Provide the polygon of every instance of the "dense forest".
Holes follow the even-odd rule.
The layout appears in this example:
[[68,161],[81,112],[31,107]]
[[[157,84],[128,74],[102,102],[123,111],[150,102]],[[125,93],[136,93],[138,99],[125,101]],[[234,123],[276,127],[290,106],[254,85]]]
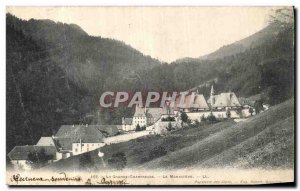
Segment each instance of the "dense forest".
[[6,57],[7,103],[7,153],[16,145],[34,144],[41,135],[51,135],[55,133],[60,125],[82,123],[121,124],[121,117],[132,115],[133,109],[117,108],[113,112],[99,110],[98,98],[105,91],[125,91],[129,92],[142,91],[184,91],[196,87],[207,97],[211,83],[215,84],[217,92],[228,91],[234,91],[239,96],[248,97],[259,93],[263,95],[263,101],[272,105],[286,100],[294,95],[294,22],[281,22],[276,19],[261,31],[247,38],[222,48],[211,54],[204,57],[179,60],[172,63],[162,63],[157,60],[143,54],[122,42],[116,40],[99,37],[90,36],[77,25],[58,23],[48,20],[21,20],[7,13],[6,23],[7,45]]

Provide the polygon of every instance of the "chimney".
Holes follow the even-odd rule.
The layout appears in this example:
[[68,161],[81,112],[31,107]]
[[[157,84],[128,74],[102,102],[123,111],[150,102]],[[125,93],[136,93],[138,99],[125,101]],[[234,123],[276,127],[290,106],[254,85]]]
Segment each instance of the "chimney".
[[75,127],[73,123],[72,127]]
[[88,124],[86,124],[86,127],[88,127]]

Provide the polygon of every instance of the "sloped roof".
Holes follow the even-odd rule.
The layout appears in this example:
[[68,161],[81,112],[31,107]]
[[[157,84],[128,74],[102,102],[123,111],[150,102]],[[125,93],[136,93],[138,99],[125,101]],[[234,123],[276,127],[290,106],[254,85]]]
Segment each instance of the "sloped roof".
[[104,134],[108,136],[113,136],[117,134],[118,134],[119,131],[118,128],[119,125],[89,125],[89,127],[93,127],[99,130],[100,131]]
[[65,138],[69,138],[70,139],[74,142],[79,142],[80,138],[83,142],[92,143],[98,143],[103,142],[103,138],[105,137],[101,131],[102,130],[100,130],[94,126],[74,125],[62,125],[56,134],[55,137],[59,139]]
[[28,146],[15,146],[8,154],[8,155],[11,160],[28,160],[28,154],[32,153],[36,153],[41,151],[43,149],[45,150],[45,154],[49,156],[51,161],[56,159],[56,154],[57,150],[56,147],[52,146],[42,146],[30,145]]
[[77,142],[79,140],[76,138],[70,138],[59,137],[55,138],[55,139],[57,146],[57,148],[61,148],[63,150],[72,150],[72,144],[73,142]]
[[137,105],[134,115],[134,117],[145,117],[146,116],[144,108],[142,108],[138,106]]
[[195,94],[194,98],[195,99],[191,101],[193,98],[192,94],[189,94],[185,96],[183,105],[180,105],[180,104],[182,97],[181,95],[176,98],[176,108],[187,108],[204,109],[209,109],[208,105],[203,95],[204,94]]
[[193,107],[193,108],[208,109],[209,109],[208,105],[203,95],[202,94],[198,94],[197,96],[196,94],[193,105],[196,105],[194,106]]
[[131,125],[132,123],[133,118],[124,118],[123,122],[122,120],[123,124],[124,125]]
[[154,118],[154,120],[156,120],[160,118],[163,113],[164,115],[164,111],[163,108],[147,108],[146,111],[147,118]]
[[56,146],[54,141],[52,137],[41,137],[37,144],[35,145],[40,146]]
[[[238,99],[235,94],[236,93],[230,92],[226,93],[222,93],[218,95],[215,95],[215,103],[211,106],[216,107],[228,107],[241,106],[241,104],[240,104]],[[211,103],[211,98],[209,98],[209,103]]]
[[[146,114],[148,118],[153,118],[157,119],[160,118],[161,115],[167,115],[168,113],[168,108],[166,107],[160,108],[160,107],[158,108],[146,108]],[[174,109],[172,108],[169,109],[171,115],[174,114]]]

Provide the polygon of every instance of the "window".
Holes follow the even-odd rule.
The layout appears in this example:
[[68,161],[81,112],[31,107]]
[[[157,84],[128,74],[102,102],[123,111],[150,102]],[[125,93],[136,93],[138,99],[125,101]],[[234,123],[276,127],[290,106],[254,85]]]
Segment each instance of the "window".
[[76,147],[75,152],[78,152],[78,149]]
[[94,144],[91,145],[94,146]]
[[89,148],[87,148],[87,151],[89,151]]

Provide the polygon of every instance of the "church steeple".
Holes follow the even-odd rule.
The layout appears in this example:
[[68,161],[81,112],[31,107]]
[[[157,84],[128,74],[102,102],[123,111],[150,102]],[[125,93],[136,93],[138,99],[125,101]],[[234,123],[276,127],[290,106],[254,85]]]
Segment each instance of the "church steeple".
[[215,103],[215,97],[214,88],[212,84],[210,96],[211,98],[211,105],[214,105]]

